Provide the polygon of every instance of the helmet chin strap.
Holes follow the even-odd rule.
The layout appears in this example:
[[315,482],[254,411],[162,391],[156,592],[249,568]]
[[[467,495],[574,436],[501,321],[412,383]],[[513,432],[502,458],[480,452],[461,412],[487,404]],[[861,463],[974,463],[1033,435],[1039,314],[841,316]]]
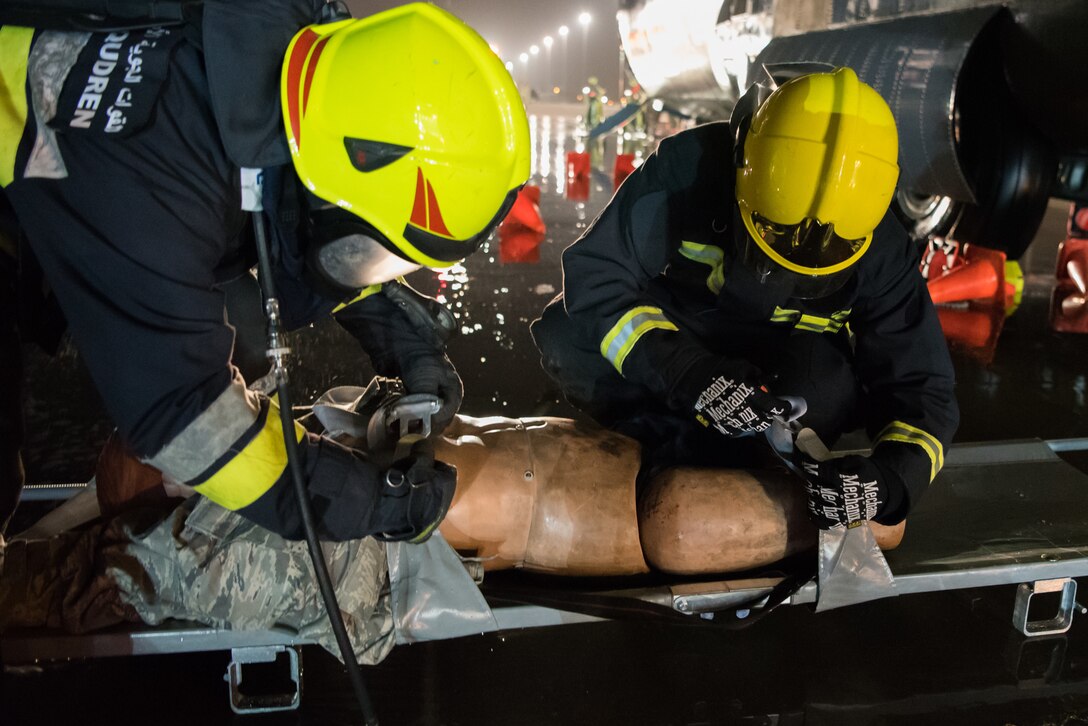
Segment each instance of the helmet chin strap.
[[768,259],[757,265],[756,271],[759,278],[759,283],[764,286],[772,272],[771,265],[775,264]]

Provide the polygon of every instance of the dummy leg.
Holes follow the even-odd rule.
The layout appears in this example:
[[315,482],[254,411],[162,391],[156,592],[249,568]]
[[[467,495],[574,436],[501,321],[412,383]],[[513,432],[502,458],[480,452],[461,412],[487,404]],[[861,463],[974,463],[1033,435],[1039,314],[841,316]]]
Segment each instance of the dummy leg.
[[537,572],[571,575],[617,575],[647,572],[637,533],[634,483],[639,467],[639,447],[633,440],[601,429],[585,427],[567,419],[549,418],[511,419],[497,417],[480,419],[458,416],[436,448],[436,458],[458,467],[458,486],[451,508],[440,528],[443,535],[454,548],[475,553],[489,570],[518,567]]
[[[652,478],[640,499],[638,516],[641,541],[647,561],[654,569],[674,574],[696,574],[734,572],[769,565],[790,555],[816,547],[818,530],[807,520],[804,489],[796,477],[783,469],[761,469],[757,470],[674,468]],[[902,539],[905,528],[904,522],[892,527],[869,523],[881,549],[894,549]]]
[[[436,457],[458,467],[458,492],[440,531],[453,547],[483,557],[486,570],[518,567],[531,571],[570,575],[621,575],[656,570],[678,574],[706,574],[734,572],[772,564],[789,555],[816,546],[817,531],[806,518],[804,488],[790,473],[776,469],[671,468],[650,478],[636,506],[635,487],[639,458],[636,443],[626,437],[563,419],[457,418],[436,450]],[[898,545],[905,525],[890,528],[872,525],[880,545],[887,549]]]
[[[673,468],[651,477],[636,505],[635,482],[641,464],[637,442],[612,432],[560,418],[472,418],[458,416],[436,444],[436,458],[458,467],[458,486],[451,508],[440,528],[445,539],[463,554],[481,558],[486,570],[521,568],[528,571],[573,576],[633,575],[654,569],[675,574],[719,574],[770,565],[795,552],[816,548],[817,530],[806,520],[803,487],[790,473],[774,469]],[[903,524],[890,529],[872,525],[882,547],[893,548],[902,536]],[[122,497],[108,492],[114,486],[99,465],[99,497],[112,501]],[[112,467],[131,480],[143,478],[134,467]],[[129,483],[130,495],[144,489]]]

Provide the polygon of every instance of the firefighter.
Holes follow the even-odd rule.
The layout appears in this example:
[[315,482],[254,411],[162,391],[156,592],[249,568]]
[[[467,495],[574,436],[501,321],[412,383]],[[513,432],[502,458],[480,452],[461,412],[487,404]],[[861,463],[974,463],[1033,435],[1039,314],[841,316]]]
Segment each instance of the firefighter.
[[829,529],[869,518],[886,525],[901,521],[939,471],[958,420],[951,363],[933,306],[917,269],[917,252],[888,208],[898,176],[896,127],[888,105],[848,67],[801,75],[762,96],[745,98],[729,123],[706,124],[670,137],[623,185],[591,227],[563,255],[564,290],[531,328],[545,367],[571,401],[604,424],[638,438],[651,453],[650,465],[681,462],[735,465],[756,464],[762,452],[750,437],[797,416],[830,445],[843,433],[864,425],[874,445],[870,457],[854,455],[821,463],[797,455],[808,473],[809,511],[818,526]]
[[[462,397],[461,381],[432,333],[411,321],[381,285],[420,267],[447,267],[475,251],[508,209],[529,172],[528,123],[516,89],[502,63],[474,31],[441,9],[420,2],[357,20],[317,0],[207,0],[198,19],[181,26],[94,33],[47,31],[8,26],[0,30],[1,123],[0,182],[33,252],[63,309],[71,334],[121,435],[143,460],[222,505],[289,539],[304,535],[293,495],[276,401],[250,389],[231,361],[234,332],[224,318],[224,282],[248,273],[254,262],[253,226],[243,208],[260,207],[268,226],[283,318],[293,328],[330,314],[359,340],[379,374],[401,378],[409,392],[439,395],[444,405],[433,422],[438,430],[453,417]],[[440,521],[453,495],[455,471],[420,450],[383,470],[361,453],[297,429],[303,469],[323,539],[342,540],[372,535],[391,540],[424,541]]]

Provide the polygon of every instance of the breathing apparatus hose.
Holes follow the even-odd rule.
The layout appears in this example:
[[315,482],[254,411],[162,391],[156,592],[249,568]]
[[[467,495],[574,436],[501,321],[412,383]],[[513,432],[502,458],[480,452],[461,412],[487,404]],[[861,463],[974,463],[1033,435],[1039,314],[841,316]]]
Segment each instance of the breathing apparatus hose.
[[319,542],[317,538],[312,506],[309,499],[295,438],[285,359],[289,349],[283,346],[279,305],[276,295],[264,218],[259,211],[250,215],[253,221],[258,255],[259,276],[268,324],[268,356],[272,365],[277,388],[280,414],[289,469],[316,578],[351,685],[364,717],[366,726],[377,726],[378,720],[347,633]]

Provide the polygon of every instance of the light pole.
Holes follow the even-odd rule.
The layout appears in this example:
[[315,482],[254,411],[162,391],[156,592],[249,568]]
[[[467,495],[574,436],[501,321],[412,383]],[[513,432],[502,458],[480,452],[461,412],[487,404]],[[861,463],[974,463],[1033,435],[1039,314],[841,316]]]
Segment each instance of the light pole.
[[583,80],[587,75],[587,56],[588,28],[592,21],[591,13],[583,11],[578,15],[578,22],[582,27],[582,50],[581,61]]
[[548,94],[551,94],[553,85],[554,87],[552,72],[552,47],[554,43],[554,39],[550,35],[544,37],[542,41],[545,51],[546,59],[544,87],[547,89]]
[[569,27],[565,25],[561,25],[557,31],[561,39],[562,45],[562,71],[560,85],[562,91],[569,87],[568,68],[568,63],[567,59]]
[[[530,69],[529,75],[530,81],[530,96],[532,92],[535,85],[534,73],[531,66]],[[540,49],[538,45],[534,44],[530,48],[530,53],[531,57],[535,57],[539,55]],[[535,74],[539,76],[539,71]]]

